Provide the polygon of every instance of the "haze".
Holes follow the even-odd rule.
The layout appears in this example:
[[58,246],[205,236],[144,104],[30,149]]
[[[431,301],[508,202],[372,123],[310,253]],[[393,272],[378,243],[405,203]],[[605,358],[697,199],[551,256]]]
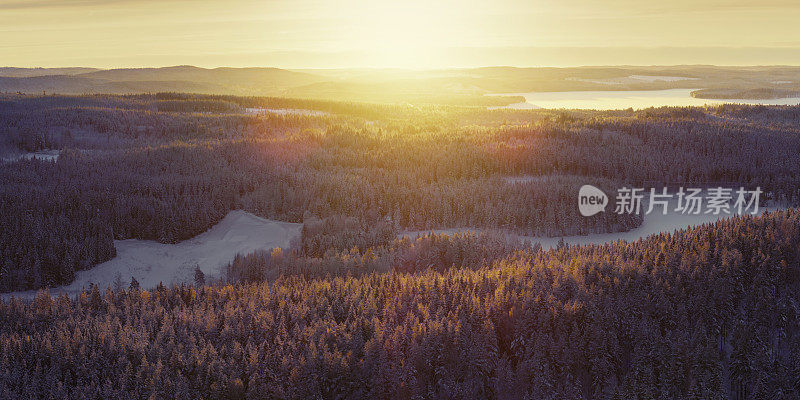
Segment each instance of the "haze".
[[689,64],[800,64],[800,34],[795,26],[800,17],[800,4],[794,1],[774,0],[761,1],[679,0],[646,3],[632,0],[591,1],[583,0],[508,0],[471,2],[410,0],[401,2],[352,0],[337,1],[315,0],[282,1],[156,0],[0,0],[0,64],[28,67],[77,65],[103,68],[189,64],[207,67],[224,66],[272,66],[290,68],[398,67],[419,68],[500,65],[531,66]]

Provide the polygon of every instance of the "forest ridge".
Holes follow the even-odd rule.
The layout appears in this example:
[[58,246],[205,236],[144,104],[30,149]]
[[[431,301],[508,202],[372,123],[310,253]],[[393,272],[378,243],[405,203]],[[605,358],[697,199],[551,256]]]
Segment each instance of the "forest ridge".
[[[457,249],[502,249],[475,236],[417,238],[418,256],[430,260],[423,269],[392,273],[370,272],[360,276],[331,274],[310,278],[301,270],[284,273],[270,283],[264,281],[142,290],[134,286],[92,290],[72,299],[64,295],[54,299],[44,291],[30,303],[17,300],[0,303],[0,392],[10,397],[69,398],[402,398],[725,398],[742,399],[768,397],[779,393],[788,398],[800,396],[800,329],[797,309],[800,278],[800,214],[795,209],[757,217],[737,218],[632,243],[539,250],[516,250],[486,265],[459,262]],[[271,268],[263,258],[254,265]]]
[[126,68],[105,70],[89,68],[0,68],[0,91],[38,94],[44,93],[76,94],[107,93],[126,94],[166,92],[164,91],[254,96],[283,96],[301,98],[379,102],[400,102],[475,105],[503,105],[521,101],[513,97],[484,97],[488,93],[504,93],[578,91],[693,89],[695,97],[725,99],[764,99],[797,96],[800,91],[800,68],[784,66],[766,67],[669,66],[635,67],[604,66],[592,67],[539,68],[495,67],[421,70],[399,69],[317,69],[291,70],[275,68],[201,68],[190,65],[156,68]]

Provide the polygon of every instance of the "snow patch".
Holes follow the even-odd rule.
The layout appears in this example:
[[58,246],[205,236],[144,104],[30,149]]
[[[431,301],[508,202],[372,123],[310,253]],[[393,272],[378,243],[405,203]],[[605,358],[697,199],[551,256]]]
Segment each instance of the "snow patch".
[[329,113],[321,111],[304,109],[280,109],[258,108],[246,108],[246,113],[251,114],[259,114],[268,113],[283,116],[289,115],[312,116],[323,116],[330,115]]
[[[113,286],[118,275],[121,279],[123,284],[127,289],[132,277],[138,281],[142,289],[151,289],[162,283],[166,285],[194,282],[195,268],[199,268],[205,275],[207,281],[221,276],[224,267],[238,254],[248,254],[256,250],[279,247],[287,248],[291,239],[299,236],[302,224],[282,222],[264,219],[240,210],[229,212],[224,219],[207,231],[191,239],[175,244],[163,244],[158,242],[132,239],[115,241],[117,256],[112,260],[99,264],[91,269],[77,272],[75,280],[71,284],[51,289],[50,294],[55,295],[63,293],[73,295],[87,288],[93,283],[104,289]],[[7,299],[13,296],[24,298],[33,298],[37,291],[2,293],[2,298]]]
[[[662,233],[672,233],[679,230],[692,228],[707,223],[712,223],[723,219],[727,219],[735,216],[735,212],[715,214],[683,214],[673,211],[677,205],[675,199],[669,202],[668,212],[665,216],[658,206],[653,213],[645,215],[642,225],[629,231],[623,232],[602,233],[556,237],[520,235],[499,229],[463,228],[435,229],[402,232],[397,237],[406,237],[412,240],[425,235],[434,234],[442,234],[451,235],[459,233],[464,234],[497,233],[505,235],[512,240],[540,244],[545,251],[557,247],[561,240],[570,245],[599,245],[612,243],[620,241],[632,242]],[[774,204],[766,207],[760,206],[757,216],[766,212],[774,212],[790,208],[785,205]],[[647,201],[642,203],[643,211],[647,209]],[[613,205],[609,208],[607,212],[613,212]]]
[[530,175],[522,175],[518,176],[504,176],[503,179],[506,183],[512,184],[525,183],[536,182],[540,182],[553,177],[553,175],[538,176]]
[[57,161],[60,154],[60,150],[44,150],[42,151],[26,153],[10,156],[0,158],[3,162],[13,162],[21,160],[28,160],[35,159],[43,161]]

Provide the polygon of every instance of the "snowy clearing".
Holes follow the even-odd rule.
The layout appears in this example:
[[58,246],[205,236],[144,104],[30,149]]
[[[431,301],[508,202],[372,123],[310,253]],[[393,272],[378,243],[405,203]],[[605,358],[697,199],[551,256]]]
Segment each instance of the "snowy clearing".
[[246,111],[249,114],[257,114],[268,113],[283,116],[289,115],[312,116],[325,116],[330,114],[322,111],[303,109],[278,109],[256,108],[247,108]]
[[59,158],[60,152],[59,150],[44,150],[42,151],[19,154],[0,158],[0,160],[7,162],[13,162],[21,160],[26,160],[35,159],[43,161],[55,161]]
[[[237,210],[229,213],[224,219],[207,231],[191,239],[175,244],[168,244],[134,239],[115,241],[117,255],[114,259],[98,265],[91,269],[77,272],[75,281],[68,285],[50,289],[52,295],[63,293],[74,295],[93,283],[102,288],[113,287],[118,275],[126,288],[134,277],[143,289],[150,289],[161,283],[168,286],[172,284],[193,283],[195,267],[199,267],[205,275],[207,281],[219,277],[223,268],[238,254],[247,254],[259,249],[266,249],[278,247],[287,248],[292,238],[299,236],[302,224],[282,222],[264,219],[243,211]],[[37,291],[2,293],[2,298],[7,299],[13,296],[24,298],[32,298]]]
[[[565,244],[574,245],[599,245],[621,241],[633,242],[659,233],[671,233],[682,229],[686,229],[728,218],[735,216],[734,212],[715,214],[682,214],[673,211],[677,203],[673,199],[668,206],[669,210],[666,215],[662,214],[660,208],[656,208],[653,213],[645,215],[642,225],[629,231],[557,237],[535,236],[525,236],[494,229],[464,228],[434,229],[415,231],[404,231],[397,236],[413,239],[430,234],[442,234],[451,235],[459,233],[465,234],[498,233],[506,236],[512,240],[519,240],[533,244],[538,243],[546,250],[556,247],[562,238]],[[771,205],[767,207],[761,206],[758,213],[759,216],[765,212],[772,212],[787,209],[785,205]],[[612,203],[606,212],[613,212],[614,205]],[[643,210],[647,210],[647,203],[643,201]]]
[[521,175],[517,176],[505,176],[502,178],[506,183],[513,184],[525,183],[538,182],[543,182],[549,179],[554,179],[552,178],[558,175],[546,175],[542,176],[530,175]]

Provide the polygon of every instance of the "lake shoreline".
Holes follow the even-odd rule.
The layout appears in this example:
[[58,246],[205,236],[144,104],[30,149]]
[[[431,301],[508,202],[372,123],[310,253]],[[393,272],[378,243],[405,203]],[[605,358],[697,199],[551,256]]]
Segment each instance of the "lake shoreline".
[[764,99],[716,99],[695,97],[692,93],[700,89],[693,89],[636,90],[578,91],[510,93],[493,93],[486,96],[522,96],[527,101],[520,103],[514,103],[504,106],[487,107],[492,110],[503,109],[517,110],[532,109],[589,109],[593,110],[640,109],[655,107],[666,107],[712,106],[723,104],[780,105],[800,105],[800,97],[791,97]]

